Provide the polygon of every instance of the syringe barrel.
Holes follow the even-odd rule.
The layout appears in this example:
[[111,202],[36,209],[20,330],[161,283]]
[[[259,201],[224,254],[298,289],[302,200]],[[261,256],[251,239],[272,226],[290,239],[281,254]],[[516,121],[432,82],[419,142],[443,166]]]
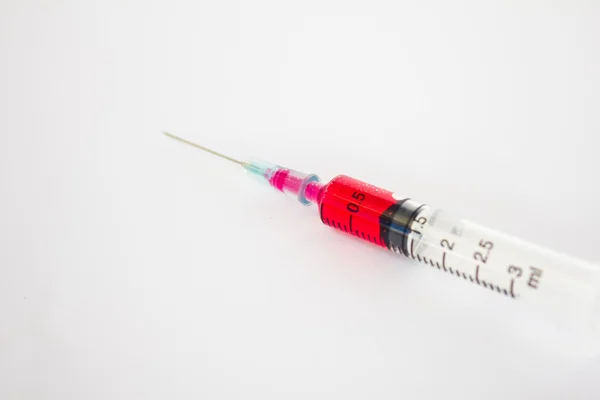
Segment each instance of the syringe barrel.
[[415,201],[397,196],[391,192],[343,175],[335,178],[323,187],[318,200],[321,218],[325,224],[415,260],[430,268],[452,275],[463,281],[477,285],[491,292],[519,301],[542,305],[564,326],[596,329],[595,325],[600,317],[600,269],[596,265],[531,244],[514,237],[497,232],[467,221],[452,217],[442,211]]

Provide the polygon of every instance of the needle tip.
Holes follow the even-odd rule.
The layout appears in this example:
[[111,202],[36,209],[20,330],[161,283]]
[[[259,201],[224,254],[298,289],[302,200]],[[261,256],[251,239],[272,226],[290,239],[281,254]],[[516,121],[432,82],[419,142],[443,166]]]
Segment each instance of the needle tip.
[[192,146],[222,158],[238,164],[244,166],[248,164],[246,162],[238,160],[220,153],[208,148],[189,141],[181,138],[170,133],[166,131],[162,131],[163,134],[176,140],[181,142]]

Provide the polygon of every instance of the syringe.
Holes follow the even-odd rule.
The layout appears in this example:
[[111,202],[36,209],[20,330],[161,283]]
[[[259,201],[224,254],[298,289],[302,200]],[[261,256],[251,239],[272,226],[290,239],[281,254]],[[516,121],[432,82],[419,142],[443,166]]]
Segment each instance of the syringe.
[[542,306],[558,319],[561,325],[578,336],[595,338],[600,318],[600,268],[596,265],[531,244],[517,238],[491,230],[470,222],[452,217],[440,210],[341,174],[323,185],[317,175],[304,173],[265,162],[249,162],[237,160],[165,132],[170,137],[241,165],[251,174],[267,182],[274,188],[294,197],[304,205],[317,204],[322,223],[373,244],[412,259],[429,267],[454,276],[459,280],[478,285],[489,292],[509,298]]

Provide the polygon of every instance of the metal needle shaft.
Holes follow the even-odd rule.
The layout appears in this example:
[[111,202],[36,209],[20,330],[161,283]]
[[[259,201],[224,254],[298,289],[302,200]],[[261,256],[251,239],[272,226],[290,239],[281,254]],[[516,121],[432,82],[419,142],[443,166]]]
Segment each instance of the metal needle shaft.
[[164,131],[163,133],[168,136],[176,140],[181,142],[192,146],[212,154],[243,166],[247,165],[247,163],[233,158],[205,147],[189,141],[174,135],[168,132]]

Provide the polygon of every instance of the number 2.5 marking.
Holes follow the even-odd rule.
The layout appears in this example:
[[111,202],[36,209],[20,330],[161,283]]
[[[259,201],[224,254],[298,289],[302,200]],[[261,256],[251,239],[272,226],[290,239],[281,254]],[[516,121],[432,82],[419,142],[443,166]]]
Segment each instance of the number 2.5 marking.
[[490,254],[490,253],[494,246],[493,242],[488,241],[484,241],[482,238],[479,243],[479,247],[482,249],[474,253],[474,258],[476,261],[480,261],[486,264]]

